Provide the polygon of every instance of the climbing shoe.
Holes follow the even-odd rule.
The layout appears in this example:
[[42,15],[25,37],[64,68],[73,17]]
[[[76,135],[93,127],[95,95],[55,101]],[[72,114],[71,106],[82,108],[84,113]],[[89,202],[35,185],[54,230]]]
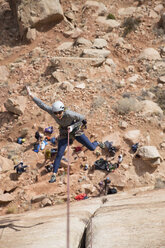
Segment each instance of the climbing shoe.
[[50,178],[49,183],[53,183],[56,182],[56,175],[53,174],[51,177],[51,180]]

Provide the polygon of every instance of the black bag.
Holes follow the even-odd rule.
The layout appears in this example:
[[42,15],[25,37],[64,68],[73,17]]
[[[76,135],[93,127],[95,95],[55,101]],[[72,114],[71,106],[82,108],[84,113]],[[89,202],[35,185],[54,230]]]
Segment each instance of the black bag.
[[95,161],[94,166],[95,164],[95,169],[102,170],[107,170],[108,162],[109,161],[102,159],[104,158],[100,158],[100,159]]
[[109,188],[107,194],[113,194],[117,193],[117,189],[115,188]]
[[104,158],[100,158],[100,159],[95,161],[94,166],[95,164],[95,169],[101,170],[105,170],[110,172],[114,170],[119,167],[119,164],[117,163],[111,164],[113,163],[107,162],[109,161],[102,159]]

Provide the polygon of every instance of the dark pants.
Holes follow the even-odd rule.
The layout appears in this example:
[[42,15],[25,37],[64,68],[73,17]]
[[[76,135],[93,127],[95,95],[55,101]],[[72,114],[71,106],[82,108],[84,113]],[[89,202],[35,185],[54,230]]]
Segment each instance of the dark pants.
[[[57,173],[62,157],[68,144],[68,138],[64,138],[64,139],[59,140],[58,146],[58,150],[57,155],[54,162],[53,167],[53,172],[56,173]],[[98,142],[96,141],[95,140],[92,144],[90,141],[85,135],[85,134],[80,135],[82,136],[75,136],[75,139],[80,143],[89,149],[89,150],[94,151],[98,145]]]

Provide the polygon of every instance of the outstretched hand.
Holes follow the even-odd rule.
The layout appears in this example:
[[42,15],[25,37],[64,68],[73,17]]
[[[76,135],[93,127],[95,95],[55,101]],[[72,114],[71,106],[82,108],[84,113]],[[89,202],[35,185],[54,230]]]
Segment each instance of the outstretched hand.
[[27,92],[30,97],[33,97],[33,94],[32,94],[29,86],[26,86],[26,88]]

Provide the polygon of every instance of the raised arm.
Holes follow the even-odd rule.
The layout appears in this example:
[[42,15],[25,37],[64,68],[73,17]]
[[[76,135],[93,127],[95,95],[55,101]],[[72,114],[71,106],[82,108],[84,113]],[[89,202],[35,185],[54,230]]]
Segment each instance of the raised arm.
[[27,92],[29,96],[37,105],[39,107],[43,110],[49,113],[50,114],[52,114],[52,107],[51,107],[47,105],[33,94],[28,86],[27,88],[26,86]]

